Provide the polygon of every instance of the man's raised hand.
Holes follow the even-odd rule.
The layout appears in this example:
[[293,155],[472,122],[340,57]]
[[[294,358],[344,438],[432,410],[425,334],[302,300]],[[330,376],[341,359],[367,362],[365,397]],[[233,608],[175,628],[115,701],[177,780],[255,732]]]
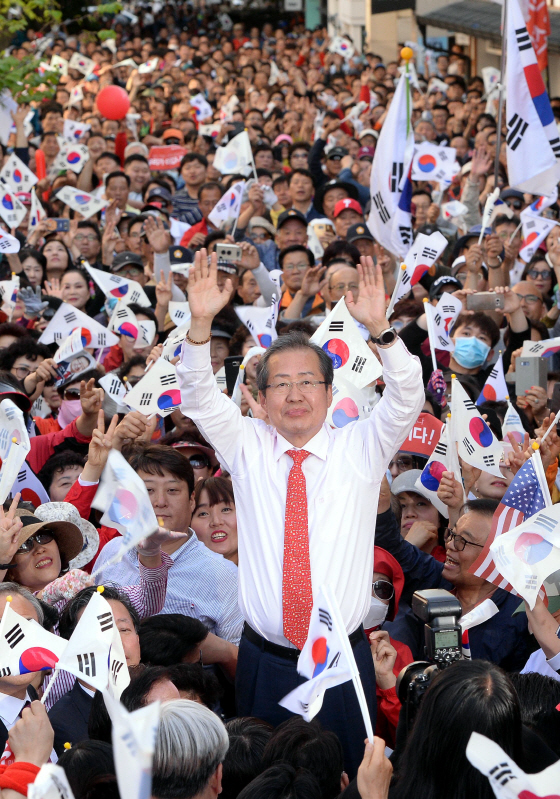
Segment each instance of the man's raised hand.
[[209,264],[206,249],[202,249],[195,254],[194,268],[189,273],[188,287],[189,305],[191,313],[191,325],[188,337],[195,341],[203,341],[210,336],[211,322],[216,315],[228,303],[233,287],[229,277],[222,288],[218,287],[217,274],[217,253],[212,253]]
[[386,309],[385,302],[385,291],[382,272],[380,265],[374,265],[373,260],[370,256],[362,256],[358,265],[359,281],[359,295],[356,302],[351,290],[346,296],[346,304],[352,316],[367,327],[371,335],[376,337],[388,327],[385,313]]

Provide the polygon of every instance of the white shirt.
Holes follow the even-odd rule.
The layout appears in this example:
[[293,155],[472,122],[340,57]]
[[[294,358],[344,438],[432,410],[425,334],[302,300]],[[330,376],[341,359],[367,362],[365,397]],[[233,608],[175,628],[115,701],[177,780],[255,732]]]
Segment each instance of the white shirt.
[[[531,673],[538,673],[552,678],[560,682],[560,674],[552,668],[550,664],[554,659],[547,660],[545,655],[542,649],[539,649],[531,654],[525,666],[521,671],[522,674]],[[560,667],[560,662],[557,666]]]
[[[312,584],[316,589],[323,584],[330,584],[338,601],[347,631],[351,633],[359,627],[369,608],[373,567],[373,549],[379,486],[391,458],[408,434],[423,405],[424,395],[420,362],[411,356],[400,340],[388,349],[380,350],[384,367],[385,393],[368,420],[354,422],[340,429],[332,429],[326,424],[303,448],[311,453],[303,463],[307,491],[310,556]],[[185,342],[177,371],[182,393],[181,412],[192,420],[215,449],[220,460],[231,474],[235,493],[238,528],[239,564],[239,602],[242,614],[252,628],[268,640],[284,646],[290,646],[282,631],[282,577],[287,480],[293,462],[286,452],[294,447],[273,428],[263,421],[242,416],[238,407],[218,389],[211,367],[210,345],[194,346]]]
[[30,697],[27,694],[23,699],[15,697],[11,695],[0,693],[0,718],[4,725],[8,731],[12,728],[19,719],[19,715],[26,703],[31,701]]

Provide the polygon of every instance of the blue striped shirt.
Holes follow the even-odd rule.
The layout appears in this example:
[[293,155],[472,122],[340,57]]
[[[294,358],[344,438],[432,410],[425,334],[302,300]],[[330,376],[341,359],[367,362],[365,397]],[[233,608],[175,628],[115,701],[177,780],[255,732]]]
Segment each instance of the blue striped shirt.
[[[213,634],[238,645],[241,635],[243,620],[238,605],[237,566],[206,547],[192,530],[189,540],[169,556],[173,561],[168,570],[165,602],[160,612],[164,614],[177,613],[196,618],[203,622]],[[96,577],[97,583],[111,582],[121,585],[136,585],[139,581],[139,565],[136,551],[132,550],[125,554],[121,561],[102,570]],[[120,539],[116,538],[106,544],[98,558],[95,568],[101,568],[114,555],[120,544]]]

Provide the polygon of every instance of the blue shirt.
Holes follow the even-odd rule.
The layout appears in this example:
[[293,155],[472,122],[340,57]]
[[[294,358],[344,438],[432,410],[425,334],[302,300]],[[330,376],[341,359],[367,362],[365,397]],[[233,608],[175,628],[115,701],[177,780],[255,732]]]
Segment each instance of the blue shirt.
[[[232,562],[213,552],[200,542],[195,533],[191,530],[191,538],[170,556],[173,562],[168,571],[167,592],[161,614],[178,613],[200,619],[212,633],[237,645],[241,636],[243,621],[238,605],[237,567]],[[130,550],[121,561],[106,568],[96,578],[97,584],[114,583],[118,585],[135,585],[139,583],[139,568],[136,550]],[[120,545],[121,538],[117,537],[105,545],[95,566],[99,568],[113,556]]]

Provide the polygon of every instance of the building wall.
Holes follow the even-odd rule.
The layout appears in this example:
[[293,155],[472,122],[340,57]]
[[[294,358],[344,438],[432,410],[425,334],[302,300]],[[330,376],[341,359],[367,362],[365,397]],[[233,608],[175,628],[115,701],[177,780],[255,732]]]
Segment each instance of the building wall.
[[366,23],[366,30],[368,49],[381,56],[384,62],[391,61],[397,59],[400,51],[399,43],[417,39],[417,28],[413,12],[410,8],[401,10],[376,14],[369,14]]
[[362,44],[366,23],[366,5],[369,0],[328,0],[327,10],[328,14],[328,25],[329,35],[346,35],[350,36],[357,51],[362,52]]

